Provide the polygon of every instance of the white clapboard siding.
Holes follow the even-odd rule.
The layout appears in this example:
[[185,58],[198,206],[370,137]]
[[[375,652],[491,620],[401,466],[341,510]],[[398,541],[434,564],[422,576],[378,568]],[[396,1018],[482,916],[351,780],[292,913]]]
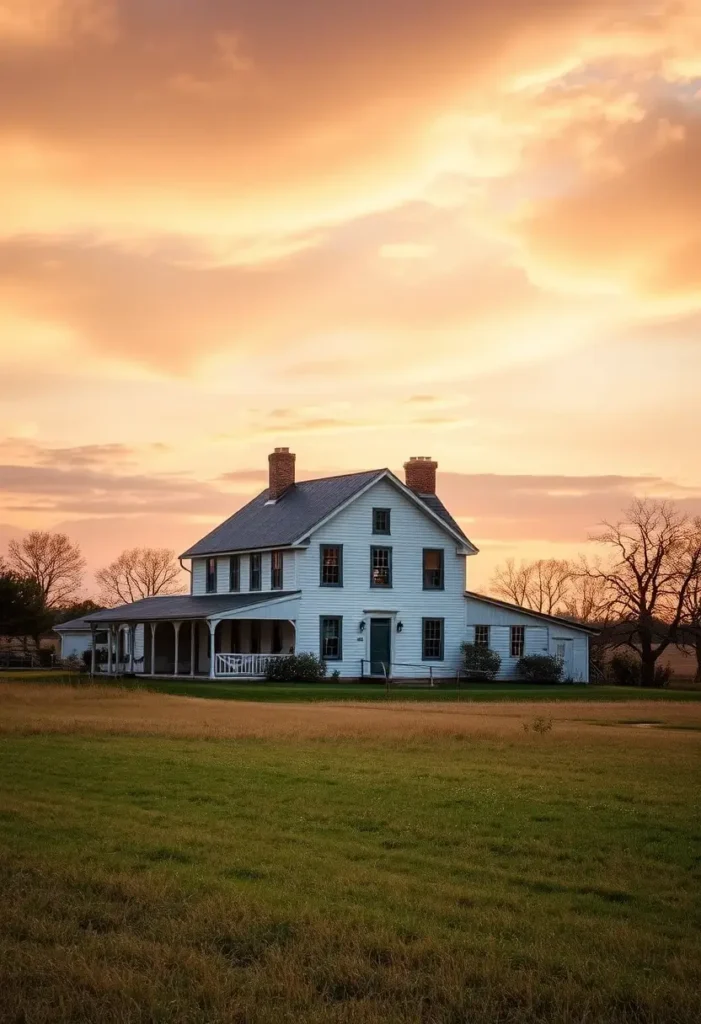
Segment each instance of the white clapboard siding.
[[[297,651],[319,654],[321,615],[343,616],[343,659],[328,663],[328,671],[338,669],[342,676],[360,676],[362,658],[369,658],[370,616],[392,618],[393,671],[395,676],[426,677],[432,664],[436,674],[455,673],[460,661],[460,646],[465,638],[465,555],[457,555],[457,542],[409,499],[386,480],[381,480],[311,536],[309,547],[297,554],[297,584],[303,592],[297,619]],[[343,588],[320,587],[320,544],[343,544]],[[422,663],[422,620],[425,616],[444,618],[444,661]],[[422,551],[424,547],[444,549],[445,588],[440,591],[423,591]],[[370,546],[392,547],[392,589],[379,589],[370,587]],[[374,507],[391,509],[391,536],[372,534],[372,511]],[[366,622],[365,631],[358,629],[361,620]],[[403,623],[402,633],[397,632],[396,623]]]

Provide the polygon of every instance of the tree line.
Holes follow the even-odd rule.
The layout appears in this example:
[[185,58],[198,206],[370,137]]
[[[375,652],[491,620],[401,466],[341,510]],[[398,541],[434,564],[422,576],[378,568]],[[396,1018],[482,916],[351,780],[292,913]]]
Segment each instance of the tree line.
[[635,500],[618,521],[603,523],[601,530],[590,539],[598,545],[598,555],[573,560],[545,559],[517,564],[512,558],[496,569],[490,584],[493,594],[527,609],[561,616],[601,627],[602,643],[611,648],[631,648],[639,656],[642,686],[653,686],[660,658],[671,645],[696,654],[696,681],[701,682],[701,517],[690,517],[670,501]]
[[40,635],[62,622],[82,617],[91,612],[152,596],[175,594],[183,591],[180,567],[173,550],[137,547],[124,550],[114,561],[95,572],[98,600],[81,598],[85,581],[86,563],[79,546],[63,533],[44,531],[32,531],[21,540],[10,541],[6,558],[0,557],[0,638],[31,637],[38,648]]

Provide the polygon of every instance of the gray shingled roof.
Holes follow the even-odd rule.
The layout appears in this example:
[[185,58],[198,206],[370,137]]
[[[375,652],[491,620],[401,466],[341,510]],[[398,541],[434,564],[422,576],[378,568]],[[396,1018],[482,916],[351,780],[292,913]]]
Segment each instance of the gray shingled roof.
[[[283,547],[291,544],[313,530],[315,526],[366,486],[390,471],[382,469],[299,482],[289,489],[273,504],[268,505],[269,493],[267,488],[240,510],[183,553],[182,558],[186,558],[255,549]],[[416,495],[428,508],[469,544],[471,543],[436,494]]]
[[593,635],[597,635],[601,632],[599,628],[565,617],[534,611],[511,602],[507,602],[478,592],[465,590],[465,598],[483,602],[510,611],[516,611],[524,615],[549,622],[554,622],[573,629]]
[[287,546],[313,529],[319,522],[375,479],[380,477],[386,470],[371,471],[300,482],[289,488],[274,504],[266,505],[270,491],[265,490],[232,516],[187,550],[181,557],[186,558],[234,551]]
[[54,626],[53,628],[55,632],[70,631],[90,631],[90,623],[85,617],[75,619],[60,623]]
[[301,591],[270,591],[272,592],[219,595],[205,595],[201,596],[181,595],[144,598],[133,603],[91,614],[84,621],[88,624],[119,623],[203,618],[270,602],[281,598],[297,596]]

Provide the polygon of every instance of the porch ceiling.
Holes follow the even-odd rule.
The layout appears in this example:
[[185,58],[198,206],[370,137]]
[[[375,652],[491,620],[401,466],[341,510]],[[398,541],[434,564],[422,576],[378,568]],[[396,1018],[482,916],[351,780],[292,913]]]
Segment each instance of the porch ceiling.
[[182,595],[146,598],[135,602],[85,616],[85,622],[92,625],[143,622],[217,618],[250,608],[262,607],[285,598],[298,597],[300,590],[201,596]]

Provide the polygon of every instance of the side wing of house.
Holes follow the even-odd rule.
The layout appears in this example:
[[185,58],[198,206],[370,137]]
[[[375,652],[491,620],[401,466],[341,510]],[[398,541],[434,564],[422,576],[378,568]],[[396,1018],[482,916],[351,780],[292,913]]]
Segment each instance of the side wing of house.
[[498,679],[516,679],[516,667],[521,655],[549,655],[563,659],[563,676],[578,682],[589,682],[589,632],[547,616],[531,615],[525,610],[494,603],[467,595],[465,640],[473,644],[478,632],[483,641],[487,638],[488,646],[501,656],[501,664]]

